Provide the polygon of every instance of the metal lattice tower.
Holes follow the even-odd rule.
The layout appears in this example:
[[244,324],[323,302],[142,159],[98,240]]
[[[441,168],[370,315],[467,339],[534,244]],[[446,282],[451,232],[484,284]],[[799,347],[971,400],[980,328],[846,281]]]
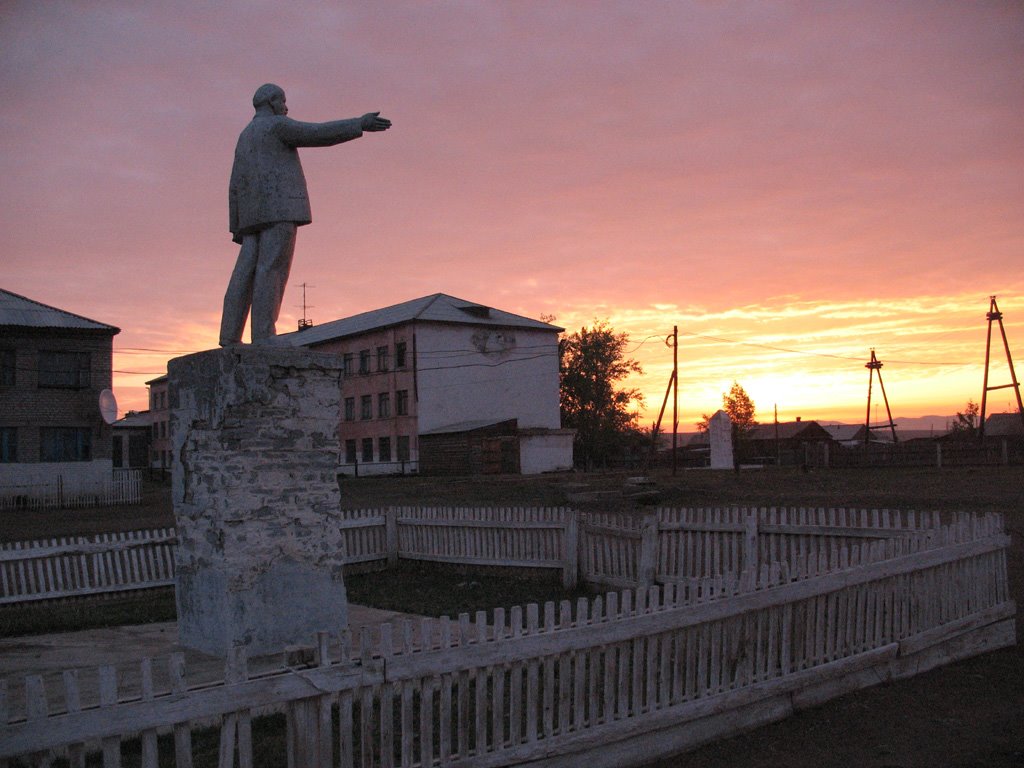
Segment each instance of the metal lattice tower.
[[306,298],[306,291],[307,287],[311,288],[316,286],[309,286],[305,283],[300,284],[303,292],[302,309],[302,316],[298,322],[298,330],[301,331],[313,326],[313,322],[311,318],[307,318],[306,314],[308,309],[313,307],[311,305],[307,305]]
[[[1019,415],[1024,426],[1024,409],[1019,384],[1016,377],[1011,354],[1004,326],[1002,320],[1002,314],[999,310],[996,301],[996,296],[992,295],[990,299],[990,309],[986,316],[988,323],[985,358],[985,365],[983,389],[980,411],[979,437],[984,440],[987,400],[987,395],[989,391],[1007,388],[1013,388],[1015,393]],[[992,327],[994,322],[998,324],[1003,343],[1010,375],[1011,383],[993,386],[989,385],[989,375],[991,352]]]
[[[899,441],[886,394],[881,373],[882,363],[876,357],[873,347],[870,351],[871,359],[865,366],[869,371],[869,381],[865,427],[865,446],[870,441],[871,429],[891,429],[894,444]],[[871,425],[871,402],[873,381],[876,371],[886,408],[888,419],[888,425]]]

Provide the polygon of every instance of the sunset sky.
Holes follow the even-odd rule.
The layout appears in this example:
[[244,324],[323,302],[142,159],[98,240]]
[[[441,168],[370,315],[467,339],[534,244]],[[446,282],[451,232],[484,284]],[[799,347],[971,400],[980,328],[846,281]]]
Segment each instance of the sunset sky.
[[[571,332],[602,318],[627,334],[645,373],[630,383],[647,393],[646,423],[658,414],[673,358],[663,338],[679,325],[681,428],[716,409],[734,379],[746,388],[766,421],[777,403],[780,419],[864,420],[870,350],[875,347],[895,416],[950,415],[981,396],[988,296],[997,294],[1019,375],[1024,371],[1024,8],[1021,2],[482,2],[228,2],[7,2],[0,5],[0,287],[123,329],[114,341],[114,386],[121,410],[146,408],[145,381],[163,373],[168,358],[216,346],[222,297],[238,251],[227,230],[227,186],[235,140],[252,115],[251,93],[267,80],[285,87],[292,118],[320,122],[380,110],[395,127],[334,148],[302,150],[315,221],[302,229],[278,331],[294,330],[306,282],[310,318],[319,323],[439,291],[532,317],[551,315]],[[995,384],[1010,381],[1000,341],[992,374]],[[990,410],[1008,410],[1011,389],[992,394]]]

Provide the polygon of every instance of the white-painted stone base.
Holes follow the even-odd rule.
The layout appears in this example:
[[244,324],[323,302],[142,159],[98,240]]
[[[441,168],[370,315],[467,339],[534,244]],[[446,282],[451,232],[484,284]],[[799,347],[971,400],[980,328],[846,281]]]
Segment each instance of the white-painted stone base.
[[307,643],[317,630],[338,630],[347,624],[347,602],[342,573],[342,544],[337,477],[341,364],[335,356],[272,347],[240,345],[174,359],[168,365],[173,453],[172,490],[179,542],[176,559],[179,642],[188,647],[222,656],[234,645],[246,645],[251,653],[269,652],[294,643]]

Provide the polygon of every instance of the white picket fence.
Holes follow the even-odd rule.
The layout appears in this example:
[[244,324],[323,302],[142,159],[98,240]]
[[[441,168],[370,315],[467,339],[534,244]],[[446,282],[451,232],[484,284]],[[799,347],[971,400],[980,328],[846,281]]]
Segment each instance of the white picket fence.
[[109,479],[97,484],[87,483],[84,489],[79,481],[67,487],[63,475],[55,474],[51,481],[45,483],[10,486],[0,489],[0,511],[48,508],[78,508],[94,506],[136,504],[142,501],[142,470],[115,469]]
[[6,605],[48,599],[82,596],[174,585],[174,550],[177,540],[174,528],[151,530],[0,544],[0,605]]
[[[933,536],[944,518],[940,514],[875,510],[780,508],[660,509],[646,516],[607,513],[583,514],[568,508],[469,508],[393,507],[346,512],[342,523],[344,563],[394,565],[399,559],[559,570],[565,587],[573,587],[580,581],[605,588],[628,588],[676,582],[680,579],[732,574],[767,563],[784,562],[809,552],[812,544],[857,546],[863,541]],[[0,548],[0,604],[173,584],[173,528],[50,543],[25,542]],[[967,516],[985,522],[990,516]]]
[[193,731],[212,724],[219,740],[218,767],[253,765],[253,728],[273,729],[274,721],[259,721],[258,714],[276,710],[287,713],[276,765],[494,768],[525,763],[537,766],[624,766],[641,764],[713,738],[776,719],[854,689],[918,673],[947,662],[1014,643],[1014,605],[1009,595],[1006,572],[1007,539],[1000,516],[961,516],[918,535],[863,538],[856,545],[813,535],[779,561],[709,578],[687,576],[677,582],[586,599],[445,619],[387,625],[358,637],[354,654],[348,633],[318,635],[313,663],[251,674],[242,648],[230,654],[223,682],[191,683],[180,655],[158,664],[147,658],[133,676],[109,666],[95,671],[86,686],[85,671],[27,678],[22,685],[5,685],[0,696],[0,758],[24,757],[39,763],[64,754],[77,766],[88,752],[100,752],[103,766],[120,766],[122,748],[136,739],[142,767],[156,766],[161,754],[178,766],[193,766]]

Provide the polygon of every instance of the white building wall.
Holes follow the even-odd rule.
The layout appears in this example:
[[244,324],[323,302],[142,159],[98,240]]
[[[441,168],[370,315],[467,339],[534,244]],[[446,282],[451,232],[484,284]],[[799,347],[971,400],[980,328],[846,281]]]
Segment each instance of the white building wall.
[[538,474],[546,472],[571,470],[573,466],[573,452],[574,434],[570,429],[556,433],[539,435],[521,435],[520,440],[520,470],[523,475]]
[[511,329],[466,325],[416,324],[416,353],[419,429],[421,433],[437,428],[468,421],[517,419],[519,429],[542,428],[556,429],[560,427],[557,334],[552,331]]

